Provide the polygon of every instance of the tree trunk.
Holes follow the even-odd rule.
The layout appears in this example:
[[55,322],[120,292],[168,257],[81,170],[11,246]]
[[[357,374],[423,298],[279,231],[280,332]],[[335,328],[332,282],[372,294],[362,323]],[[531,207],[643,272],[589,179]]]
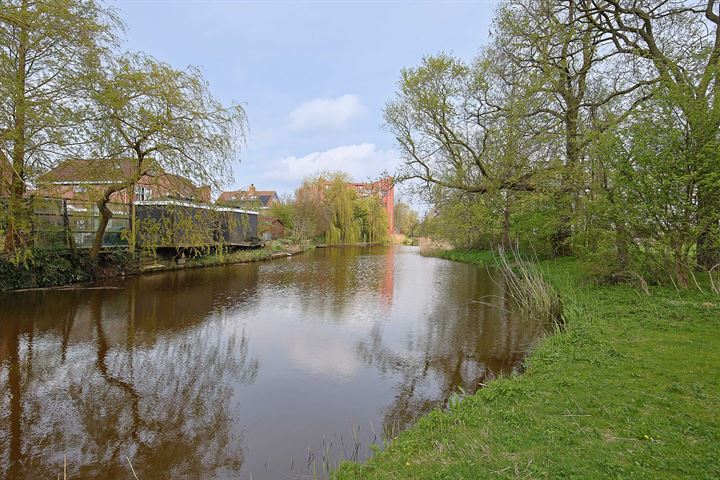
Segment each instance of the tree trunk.
[[94,241],[90,253],[90,258],[95,259],[99,256],[99,253],[102,246],[103,237],[110,219],[112,216],[112,211],[106,206],[109,201],[109,196],[114,192],[112,191],[106,192],[105,194],[101,199],[96,202],[100,215],[100,222],[96,231]]
[[503,209],[503,228],[502,245],[504,250],[510,250],[512,247],[510,235],[510,210],[509,201],[506,201],[505,205]]
[[73,260],[77,260],[77,250],[75,241],[69,219],[68,211],[67,206],[67,200],[63,200],[62,204],[63,206],[63,223],[64,231],[66,239],[66,245],[70,250]]
[[579,113],[579,100],[571,94],[565,94],[566,109],[564,121],[565,131],[565,143],[566,157],[563,169],[559,195],[556,200],[560,213],[559,223],[551,238],[551,243],[553,256],[558,257],[569,256],[571,252],[569,242],[572,232],[571,220],[572,206],[571,198],[576,192],[576,185],[575,172],[580,160],[580,152],[578,127]]
[[686,290],[689,286],[689,273],[687,264],[683,255],[680,250],[676,249],[674,254],[675,260],[675,274],[678,285],[682,288]]
[[[20,26],[18,40],[18,59],[15,86],[13,117],[14,124],[12,158],[12,178],[10,192],[10,200],[8,208],[8,220],[5,245],[7,250],[12,251],[26,244],[26,231],[30,220],[23,206],[23,198],[25,191],[25,183],[26,125],[27,114],[26,109],[26,89],[27,49],[29,38],[29,34],[26,26]],[[21,18],[24,22],[27,16],[28,1],[24,0],[21,7]]]

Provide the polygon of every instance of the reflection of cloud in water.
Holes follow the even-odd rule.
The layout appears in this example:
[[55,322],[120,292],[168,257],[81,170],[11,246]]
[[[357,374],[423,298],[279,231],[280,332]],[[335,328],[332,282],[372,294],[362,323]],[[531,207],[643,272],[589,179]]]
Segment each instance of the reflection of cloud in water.
[[348,378],[356,372],[360,363],[353,350],[352,343],[342,337],[336,337],[330,334],[317,334],[311,335],[303,335],[294,337],[289,354],[294,363],[293,365],[314,374],[332,375],[341,378]]

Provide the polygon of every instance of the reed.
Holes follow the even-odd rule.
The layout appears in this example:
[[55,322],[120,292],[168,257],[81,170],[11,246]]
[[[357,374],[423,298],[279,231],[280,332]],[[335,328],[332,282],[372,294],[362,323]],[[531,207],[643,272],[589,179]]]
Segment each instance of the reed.
[[558,295],[554,288],[545,281],[537,259],[523,257],[516,245],[508,250],[501,248],[493,252],[495,262],[502,275],[505,290],[512,298],[515,303],[524,313],[541,320],[550,322],[554,327],[559,327],[563,324],[562,315],[562,304]]

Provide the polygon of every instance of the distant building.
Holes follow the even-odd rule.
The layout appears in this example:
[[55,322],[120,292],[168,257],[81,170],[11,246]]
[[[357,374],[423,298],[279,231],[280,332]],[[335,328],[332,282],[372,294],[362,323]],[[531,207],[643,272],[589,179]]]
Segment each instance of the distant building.
[[217,199],[216,204],[221,205],[241,208],[256,209],[269,209],[275,203],[280,202],[276,191],[265,191],[257,190],[253,183],[246,190],[226,191],[221,193]]
[[262,239],[266,241],[280,239],[286,237],[286,227],[280,219],[261,215],[258,219],[258,234]]
[[357,183],[353,182],[346,184],[355,189],[358,193],[360,197],[366,197],[374,195],[379,197],[387,214],[388,220],[388,230],[389,234],[395,234],[394,215],[394,181],[392,177],[387,177],[375,182]]
[[[53,169],[38,178],[36,194],[51,197],[67,199],[96,199],[109,185],[127,183],[135,176],[135,159],[74,159],[65,161]],[[175,199],[209,203],[211,191],[210,186],[197,187],[190,179],[177,175],[164,172],[159,167],[151,173],[143,176],[130,187],[114,192],[110,198],[111,202],[124,203],[164,199]]]

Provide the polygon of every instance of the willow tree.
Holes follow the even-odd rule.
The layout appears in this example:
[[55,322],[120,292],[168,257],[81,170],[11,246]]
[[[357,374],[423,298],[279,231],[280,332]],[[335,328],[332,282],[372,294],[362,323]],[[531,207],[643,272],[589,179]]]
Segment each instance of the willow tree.
[[324,198],[325,184],[324,176],[321,175],[313,178],[306,178],[300,186],[296,189],[293,206],[292,219],[293,231],[294,235],[301,243],[310,238],[324,235],[329,226],[331,219],[331,212]]
[[327,243],[335,245],[357,243],[361,241],[362,231],[362,223],[356,218],[355,205],[358,199],[357,192],[353,189],[348,187],[346,177],[341,174],[334,174],[331,178],[326,180],[327,184],[324,194],[326,203],[329,207],[331,212],[331,219],[325,233]]
[[373,195],[362,198],[358,198],[355,205],[355,218],[360,221],[361,231],[361,238],[363,242],[374,244],[387,240],[388,234],[388,218],[387,213],[382,203],[378,197]]
[[113,11],[92,0],[3,0],[1,4],[0,27],[0,161],[7,159],[12,171],[6,239],[6,248],[13,249],[26,243],[28,216],[21,205],[28,183],[36,173],[55,163],[60,156],[71,154],[84,142],[82,127],[87,119],[88,92],[86,88],[88,76],[98,69],[102,57],[115,42],[115,34],[119,23]]
[[181,175],[198,183],[218,186],[231,176],[230,166],[244,140],[246,125],[246,116],[242,107],[236,104],[224,105],[211,94],[208,84],[198,69],[193,67],[183,70],[176,69],[151,57],[140,54],[127,54],[112,60],[104,75],[97,79],[94,99],[99,118],[96,143],[109,162],[121,158],[132,158],[132,169],[105,188],[96,203],[101,216],[91,252],[91,258],[99,254],[104,233],[112,214],[107,205],[113,193],[132,188],[144,175],[152,175],[160,171]]

